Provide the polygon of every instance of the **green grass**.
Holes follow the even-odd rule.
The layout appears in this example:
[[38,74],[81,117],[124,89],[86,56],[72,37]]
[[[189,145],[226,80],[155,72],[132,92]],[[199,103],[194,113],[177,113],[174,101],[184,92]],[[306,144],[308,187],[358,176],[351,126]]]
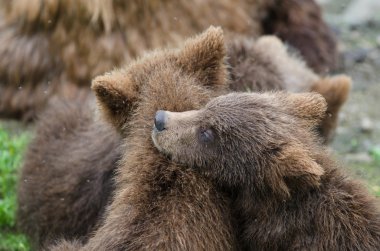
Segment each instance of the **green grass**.
[[378,148],[377,146],[372,148],[371,147],[370,153],[375,162],[380,166],[380,145]]
[[368,163],[351,163],[348,168],[354,174],[353,178],[359,178],[376,197],[380,197],[380,171],[379,167],[380,165],[376,161],[372,161]]
[[30,138],[30,133],[25,132],[18,135],[8,133],[0,124],[0,250],[9,251],[28,250],[29,248],[26,238],[17,232],[15,226],[16,196],[16,186],[18,169],[21,163],[22,155]]

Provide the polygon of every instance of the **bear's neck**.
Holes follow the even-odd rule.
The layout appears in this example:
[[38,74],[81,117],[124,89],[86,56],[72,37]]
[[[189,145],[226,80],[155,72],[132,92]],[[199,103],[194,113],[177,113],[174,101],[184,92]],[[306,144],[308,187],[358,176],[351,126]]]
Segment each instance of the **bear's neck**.
[[268,187],[242,186],[232,189],[231,196],[234,198],[235,212],[239,215],[236,217],[245,219],[255,217],[258,215],[274,215],[281,211],[283,211],[286,215],[286,211],[291,212],[296,207],[302,207],[302,205],[310,203],[313,197],[319,197],[327,194],[332,187],[338,189],[344,189],[350,181],[347,180],[345,175],[340,171],[336,164],[328,155],[324,150],[317,152],[313,157],[318,164],[322,166],[325,172],[321,177],[320,183],[318,187],[308,186],[301,186],[297,183],[292,183],[291,179],[287,182],[290,192],[289,196],[285,196],[281,193],[277,193]]
[[276,188],[278,187],[277,183],[272,184],[273,188],[267,184],[266,185],[264,179],[264,185],[259,187],[253,185],[253,186],[241,188],[243,196],[249,196],[253,200],[266,202],[269,197],[272,201],[276,201],[281,204],[287,201],[292,201],[295,197],[298,201],[299,198],[307,195],[314,192],[325,185],[330,182],[329,178],[332,171],[337,169],[335,162],[330,159],[322,150],[313,154],[312,158],[321,166],[325,173],[320,176],[319,184],[310,181],[303,176],[297,177],[299,176],[282,177],[282,181],[286,186],[289,192],[290,193],[285,193],[281,190]]
[[[317,231],[315,227],[316,221],[321,228],[314,235],[326,234],[325,238],[336,238],[336,234],[343,234],[335,232],[338,226],[347,226],[349,230],[355,224],[361,221],[360,230],[356,231],[342,231],[346,234],[352,234],[352,238],[348,237],[346,241],[356,238],[363,240],[362,230],[366,232],[366,236],[371,238],[372,243],[378,243],[380,224],[380,215],[377,202],[363,187],[347,177],[327,155],[322,153],[315,156],[316,162],[324,168],[325,172],[321,178],[319,187],[305,191],[293,190],[289,198],[277,197],[270,193],[254,194],[250,189],[242,189],[236,193],[233,203],[234,218],[238,220],[241,231],[239,235],[242,243],[248,243],[250,248],[255,249],[265,246],[268,250],[281,249],[289,249],[293,243],[287,243],[283,240],[291,240],[296,235],[303,237],[307,228]],[[334,224],[328,224],[333,218]],[[285,246],[278,248],[277,244]]]

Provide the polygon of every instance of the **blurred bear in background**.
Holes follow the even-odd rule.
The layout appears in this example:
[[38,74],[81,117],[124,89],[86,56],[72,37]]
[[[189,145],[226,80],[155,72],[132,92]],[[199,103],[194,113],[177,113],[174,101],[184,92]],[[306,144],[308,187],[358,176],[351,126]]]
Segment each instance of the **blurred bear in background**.
[[234,1],[230,0],[178,1],[168,0],[164,1],[152,0],[145,1],[99,0],[90,1],[80,0],[62,0],[58,1],[40,0],[20,0],[8,1],[0,0],[0,76],[0,117],[16,118],[26,120],[32,119],[39,110],[45,106],[50,97],[56,94],[68,98],[81,98],[88,94],[90,80],[94,77],[121,65],[142,54],[145,50],[166,46],[177,46],[184,38],[202,31],[210,25],[219,25],[226,31],[227,39],[237,35],[256,37],[263,34],[275,34],[298,50],[309,66],[317,72],[324,74],[335,67],[336,61],[336,44],[331,32],[322,19],[320,7],[312,0],[240,0]]

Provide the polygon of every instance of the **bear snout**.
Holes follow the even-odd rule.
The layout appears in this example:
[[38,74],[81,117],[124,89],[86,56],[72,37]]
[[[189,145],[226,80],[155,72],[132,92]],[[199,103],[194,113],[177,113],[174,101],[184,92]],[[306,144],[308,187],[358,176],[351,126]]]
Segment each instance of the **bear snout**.
[[160,111],[157,111],[154,120],[154,125],[156,130],[160,132],[166,129],[165,127],[166,117],[166,112],[162,110],[158,110]]

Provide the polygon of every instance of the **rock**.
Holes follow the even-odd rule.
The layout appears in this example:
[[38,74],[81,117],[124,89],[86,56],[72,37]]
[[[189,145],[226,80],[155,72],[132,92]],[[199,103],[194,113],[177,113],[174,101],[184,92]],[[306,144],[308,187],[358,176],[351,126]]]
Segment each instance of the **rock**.
[[343,15],[343,19],[347,24],[352,25],[359,25],[364,24],[370,21],[378,18],[378,14],[380,11],[380,1],[378,0],[355,0],[350,4]]
[[359,152],[361,153],[348,154],[347,153],[345,157],[346,161],[356,163],[368,163],[372,162],[372,158],[371,157],[368,153],[364,152]]
[[374,124],[373,123],[369,118],[365,117],[364,119],[363,117],[360,123],[360,128],[363,133],[370,133],[372,132],[374,128]]
[[378,35],[376,39],[377,46],[380,47],[380,35]]
[[343,54],[344,56],[344,62],[346,67],[351,66],[357,63],[363,63],[366,59],[368,56],[370,52],[370,49],[362,48],[358,48],[358,49],[350,51],[348,51]]
[[325,5],[330,3],[332,1],[330,0],[317,0],[316,2],[321,5]]

